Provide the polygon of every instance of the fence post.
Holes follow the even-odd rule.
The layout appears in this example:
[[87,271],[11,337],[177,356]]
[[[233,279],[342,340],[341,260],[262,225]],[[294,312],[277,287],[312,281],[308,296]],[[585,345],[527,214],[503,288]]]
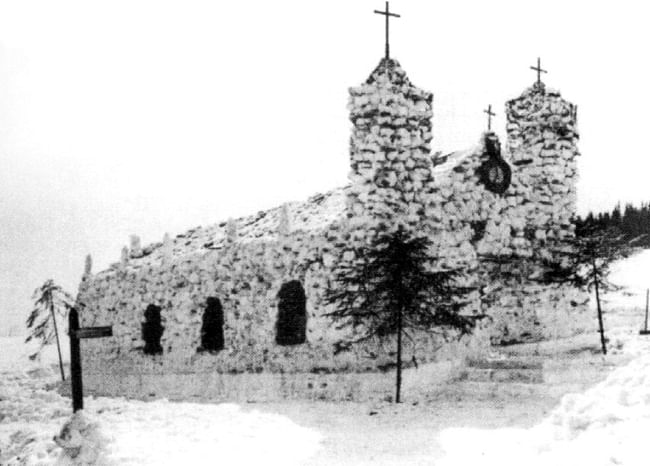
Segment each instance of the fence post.
[[645,290],[645,330],[647,333],[648,329],[648,304],[650,304],[650,288],[649,288]]
[[83,409],[82,367],[81,367],[80,344],[80,340],[77,334],[79,327],[79,319],[77,310],[73,307],[69,313],[69,339],[70,343],[71,385],[72,394],[73,412]]

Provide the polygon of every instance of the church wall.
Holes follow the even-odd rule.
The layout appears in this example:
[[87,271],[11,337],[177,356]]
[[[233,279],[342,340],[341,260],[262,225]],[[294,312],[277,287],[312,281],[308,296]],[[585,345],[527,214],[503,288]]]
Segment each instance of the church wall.
[[[481,319],[475,336],[446,344],[434,336],[421,333],[406,341],[405,357],[440,368],[485,352],[487,343],[508,343],[571,335],[589,328],[585,295],[567,287],[540,283],[536,258],[549,252],[554,240],[574,235],[570,219],[575,210],[577,135],[574,107],[555,93],[537,85],[507,104],[508,130],[507,150],[501,156],[512,169],[510,186],[502,193],[487,189],[481,170],[489,159],[487,143],[499,145],[494,133],[484,134],[476,147],[447,169],[435,168],[430,158],[432,95],[413,86],[395,60],[383,60],[364,85],[351,89],[349,105],[353,129],[350,147],[351,185],[345,192],[345,206],[336,219],[312,231],[296,228],[286,208],[273,230],[253,239],[238,235],[238,222],[229,222],[220,240],[190,252],[167,238],[147,260],[138,258],[142,253],[139,243],[123,253],[122,263],[96,275],[85,275],[78,300],[87,307],[81,313],[82,325],[113,325],[113,338],[83,341],[84,370],[89,387],[99,393],[135,396],[204,397],[215,399],[263,399],[282,397],[337,399],[364,399],[390,390],[384,371],[393,367],[395,349],[393,338],[350,345],[357,335],[350,329],[339,329],[326,314],[332,309],[324,303],[324,292],[330,286],[335,266],[354,260],[353,248],[397,224],[431,237],[438,266],[462,267],[467,271],[466,283],[476,287],[469,310]],[[290,280],[298,280],[306,291],[306,343],[284,347],[275,341],[279,289]],[[220,299],[224,316],[224,349],[215,353],[199,351],[202,318],[208,296]],[[150,303],[160,307],[163,329],[160,355],[144,354],[142,332],[145,310]],[[440,379],[427,377],[432,384]]]
[[[484,266],[484,273],[490,279],[493,292],[485,298],[494,321],[493,342],[504,343],[533,339],[560,337],[593,330],[593,318],[588,314],[588,295],[570,286],[544,284],[539,282],[540,267],[535,265],[538,259],[552,256],[557,240],[573,237],[574,227],[571,221],[576,212],[577,159],[579,155],[576,106],[561,98],[559,92],[547,89],[543,83],[538,83],[524,91],[522,95],[506,103],[507,127],[507,152],[513,167],[513,183],[508,196],[513,211],[517,213],[515,221],[511,221],[515,258],[509,263],[499,265],[489,260]],[[502,273],[504,267],[508,269],[506,274]]]
[[523,231],[518,231],[519,235],[546,244],[546,240],[552,241],[574,235],[574,228],[571,221],[576,211],[577,158],[580,154],[577,145],[579,137],[577,127],[577,111],[575,106],[562,98],[557,91],[546,89],[543,83],[539,83],[526,90],[521,96],[508,102],[506,106],[508,140],[506,145],[522,181],[522,189],[517,192],[518,196],[526,200],[526,222]]
[[494,343],[507,343],[565,336],[592,330],[593,320],[587,311],[588,295],[570,286],[546,284],[539,281],[540,269],[537,259],[551,254],[555,240],[573,236],[574,230],[570,219],[575,213],[575,193],[577,177],[576,159],[579,154],[575,107],[562,99],[557,92],[535,86],[507,104],[508,124],[508,146],[504,157],[512,168],[511,184],[502,194],[492,192],[481,183],[480,168],[487,161],[486,140],[497,137],[491,133],[484,134],[478,146],[452,168],[442,173],[434,171],[434,187],[428,212],[437,220],[439,228],[431,233],[441,255],[453,256],[449,265],[462,264],[473,273],[474,283],[479,289],[480,313],[489,316],[482,324],[487,328]]
[[[84,390],[86,394],[109,396],[124,396],[137,399],[166,398],[172,400],[183,400],[247,402],[276,401],[280,399],[289,399],[347,401],[363,401],[392,400],[395,382],[394,369],[368,372],[340,372],[332,373],[314,372],[292,373],[273,373],[269,372],[228,374],[211,371],[186,373],[168,371],[155,373],[147,372],[136,372],[120,373],[102,372],[84,373]],[[462,369],[461,360],[448,356],[438,361],[417,368],[407,363],[403,372],[402,391],[416,398],[420,392],[429,392],[460,376]]]
[[[130,260],[106,272],[84,278],[78,300],[87,307],[80,314],[82,326],[113,325],[113,337],[84,341],[82,346],[85,383],[97,393],[112,394],[121,393],[136,397],[147,396],[147,390],[166,396],[176,393],[207,390],[202,384],[210,382],[213,398],[238,398],[234,375],[259,373],[263,378],[244,378],[248,388],[241,392],[267,397],[264,385],[270,384],[293,396],[339,397],[366,382],[364,377],[344,374],[378,373],[394,366],[395,343],[393,338],[379,339],[349,346],[356,335],[347,329],[339,330],[325,313],[330,309],[323,302],[323,294],[331,279],[332,267],[343,252],[347,236],[338,225],[331,225],[325,232],[315,233],[292,232],[272,240],[244,243],[234,242],[222,248],[157,264],[138,265],[138,259]],[[307,313],[307,343],[282,347],[275,342],[275,327],[278,310],[277,294],[283,283],[298,279],[305,289]],[[448,345],[448,350],[436,351],[442,344],[438,336],[417,332],[411,341],[405,341],[404,358],[421,363],[447,360],[474,349],[472,338]],[[223,307],[224,319],[224,349],[215,353],[199,351],[202,316],[208,297],[218,297]],[[164,330],[161,339],[162,355],[145,354],[142,330],[145,310],[151,303],[160,307]],[[329,374],[333,385],[319,389],[314,380],[320,374]]]
[[422,229],[428,218],[425,208],[433,179],[431,175],[430,144],[432,137],[432,107],[433,95],[412,85],[396,60],[384,57],[365,83],[358,87],[351,88],[348,107],[353,125],[350,143],[350,159],[351,169],[349,177],[351,183],[348,202],[348,213],[350,217],[350,230],[361,233],[362,240],[400,224],[408,230]]

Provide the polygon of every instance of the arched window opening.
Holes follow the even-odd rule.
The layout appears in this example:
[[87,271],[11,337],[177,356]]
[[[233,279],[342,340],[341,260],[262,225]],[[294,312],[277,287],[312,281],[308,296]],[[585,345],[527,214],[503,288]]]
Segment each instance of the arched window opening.
[[307,319],[306,306],[306,298],[304,289],[299,281],[296,280],[283,284],[278,294],[278,313],[276,325],[276,343],[280,345],[296,345],[305,343],[306,339],[306,323]]
[[163,352],[162,347],[160,342],[164,329],[161,322],[161,307],[154,305],[149,305],[144,312],[145,321],[142,325],[142,339],[144,340],[145,344],[143,351],[146,354],[160,354]]
[[223,309],[220,300],[214,297],[208,297],[206,301],[206,307],[204,311],[201,330],[201,344],[199,351],[217,352],[224,348],[224,336],[223,332],[224,320]]

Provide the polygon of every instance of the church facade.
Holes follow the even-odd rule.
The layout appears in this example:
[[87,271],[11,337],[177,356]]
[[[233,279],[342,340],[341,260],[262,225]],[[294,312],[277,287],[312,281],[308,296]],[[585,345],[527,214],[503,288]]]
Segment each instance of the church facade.
[[[194,230],[142,248],[135,237],[119,262],[94,275],[87,265],[78,296],[82,326],[113,325],[113,337],[82,342],[85,383],[94,393],[143,397],[154,395],[174,398],[259,399],[275,395],[357,399],[364,383],[377,383],[394,359],[394,339],[379,339],[352,346],[355,331],[337,327],[326,314],[332,310],[323,300],[339,265],[355,261],[354,246],[399,223],[413,233],[429,236],[442,266],[462,267],[476,290],[467,312],[481,318],[475,335],[447,343],[431,333],[416,334],[406,341],[405,359],[419,364],[457,359],[486,350],[490,344],[528,341],[582,331],[586,306],[585,296],[570,288],[535,281],[536,268],[525,259],[546,253],[554,241],[572,236],[576,201],[578,136],[575,106],[539,81],[506,104],[507,125],[505,149],[492,131],[480,135],[474,148],[445,155],[431,153],[434,95],[413,85],[396,59],[385,57],[362,85],[350,89],[349,106],[351,124],[349,185],[291,204]],[[354,374],[373,374],[364,382]]]

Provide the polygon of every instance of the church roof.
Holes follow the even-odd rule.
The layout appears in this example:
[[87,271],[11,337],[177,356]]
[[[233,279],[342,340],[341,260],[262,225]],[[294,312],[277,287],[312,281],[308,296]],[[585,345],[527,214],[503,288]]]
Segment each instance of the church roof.
[[[206,251],[224,248],[227,239],[228,229],[232,228],[236,233],[235,242],[240,244],[261,241],[270,241],[278,239],[284,214],[289,219],[288,226],[290,232],[301,232],[308,233],[322,231],[345,215],[345,199],[349,187],[347,186],[312,196],[303,202],[290,202],[269,210],[260,211],[255,214],[203,227],[197,227],[170,239],[170,249],[174,257],[204,254]],[[143,247],[141,253],[132,252],[127,265],[137,267],[143,265],[159,263],[163,257],[163,242],[158,242]],[[111,267],[119,267],[118,262]]]
[[[301,202],[290,202],[268,210],[260,211],[255,214],[210,225],[193,228],[170,239],[169,251],[173,257],[201,255],[211,250],[217,250],[226,246],[229,227],[235,232],[234,242],[240,244],[273,241],[278,239],[282,228],[283,216],[288,219],[288,230],[292,233],[300,232],[307,234],[326,230],[332,224],[343,219],[346,214],[346,199],[350,186],[346,186],[331,190],[325,193],[316,194]],[[470,157],[480,151],[478,145],[468,149],[445,154],[435,154],[432,158],[432,172],[435,182],[443,181],[453,169],[461,164]],[[156,242],[143,247],[141,251],[130,251],[127,267],[138,267],[146,265],[158,264],[162,261],[164,253],[163,242]],[[118,268],[120,263],[114,263],[110,269]]]
[[480,146],[471,147],[471,148],[446,154],[436,154],[433,158],[433,165],[432,174],[434,178],[446,174],[469,157],[480,152]]

